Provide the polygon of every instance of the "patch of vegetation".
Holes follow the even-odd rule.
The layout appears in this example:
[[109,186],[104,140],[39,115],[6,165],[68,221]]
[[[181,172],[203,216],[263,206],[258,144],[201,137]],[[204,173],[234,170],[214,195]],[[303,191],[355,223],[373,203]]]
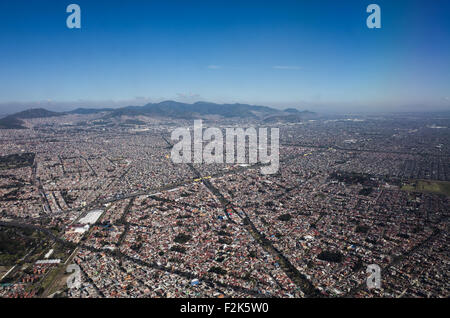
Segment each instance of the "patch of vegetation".
[[221,256],[217,258],[216,261],[221,263],[222,262],[224,261],[225,257]]
[[226,270],[220,267],[214,266],[212,267],[207,271],[211,273],[215,273],[219,275],[224,275],[228,272]]
[[142,242],[138,242],[140,243],[136,243],[130,246],[131,249],[137,252],[139,252],[139,251],[142,247]]
[[232,243],[232,239],[230,238],[224,237],[220,237],[218,241],[219,244],[225,244],[230,245]]
[[189,241],[192,237],[189,235],[182,233],[180,233],[175,237],[174,242],[181,244],[183,244]]
[[352,172],[338,171],[330,174],[329,178],[330,180],[334,180],[348,184],[354,185],[359,184],[361,184],[368,187],[371,186],[377,186],[378,184],[376,181],[372,180],[372,176],[368,174],[358,173]]
[[366,196],[370,195],[373,191],[373,188],[369,187],[370,188],[364,188],[359,191],[359,195],[363,195]]
[[405,191],[415,192],[436,193],[445,195],[450,197],[450,182],[446,181],[440,181],[420,180],[416,180],[402,186],[401,189]]
[[423,232],[424,229],[423,226],[418,225],[414,227],[412,231],[415,235],[416,234],[422,232]]
[[19,154],[13,154],[4,156],[0,156],[0,170],[11,169],[26,167],[33,165],[34,161],[35,155],[34,153],[21,153]]
[[169,249],[172,251],[178,252],[181,253],[185,254],[184,253],[186,252],[186,248],[182,246],[176,245],[173,246]]
[[370,226],[364,225],[358,225],[355,230],[356,233],[362,233],[364,234],[368,232],[370,228],[368,227]]
[[176,263],[184,263],[182,262],[184,261],[179,258],[169,258],[169,262]]
[[30,249],[34,248],[43,248],[44,244],[42,245],[41,234],[37,232],[30,229],[21,229],[0,227],[0,265],[5,266],[12,266],[19,260],[27,254]]
[[286,214],[280,215],[278,218],[278,220],[283,221],[287,221],[291,220],[292,216],[288,213]]
[[326,197],[327,196],[323,193],[319,193],[315,196],[321,199],[325,199]]
[[363,270],[364,265],[361,259],[357,259],[359,260],[356,262],[352,268],[353,272],[357,272],[361,270],[362,268]]
[[184,215],[179,215],[178,214],[177,219],[183,219],[192,218],[192,215],[186,214]]
[[317,256],[318,258],[318,259],[329,262],[339,263],[342,262],[343,256],[340,252],[324,251],[323,251]]

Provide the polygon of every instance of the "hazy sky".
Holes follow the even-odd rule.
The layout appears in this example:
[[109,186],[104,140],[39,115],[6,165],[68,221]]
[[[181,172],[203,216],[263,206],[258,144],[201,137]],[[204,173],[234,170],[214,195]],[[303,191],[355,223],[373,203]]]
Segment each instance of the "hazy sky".
[[[72,0],[68,1],[2,0],[0,4],[0,111],[39,105],[64,108],[72,105],[113,106],[171,99],[183,101],[244,102],[284,107],[291,106],[313,110],[435,110],[450,109],[450,1],[353,0],[279,1],[190,1],[120,1]],[[366,25],[366,6],[376,2],[381,8],[382,29],[368,29]],[[75,2],[81,6],[81,29],[67,29],[66,24],[66,6]]]

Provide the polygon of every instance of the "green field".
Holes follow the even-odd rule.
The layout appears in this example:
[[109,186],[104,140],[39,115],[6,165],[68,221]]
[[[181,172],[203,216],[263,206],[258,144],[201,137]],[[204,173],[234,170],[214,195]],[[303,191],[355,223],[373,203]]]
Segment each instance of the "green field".
[[434,193],[443,194],[447,196],[450,196],[450,182],[442,181],[417,180],[413,181],[411,181],[407,184],[403,185],[401,189],[406,191],[417,192],[421,192]]

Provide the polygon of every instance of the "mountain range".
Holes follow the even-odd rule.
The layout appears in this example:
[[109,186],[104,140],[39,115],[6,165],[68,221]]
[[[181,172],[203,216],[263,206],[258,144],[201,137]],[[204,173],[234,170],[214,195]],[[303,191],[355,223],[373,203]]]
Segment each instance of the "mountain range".
[[207,102],[198,102],[191,104],[172,101],[165,101],[157,103],[150,103],[143,106],[129,106],[118,108],[78,108],[74,110],[66,112],[59,112],[51,111],[41,108],[30,109],[10,115],[0,119],[0,129],[21,129],[25,128],[23,119],[44,118],[68,115],[69,114],[79,114],[83,115],[90,114],[104,113],[103,118],[105,119],[123,116],[145,116],[161,118],[191,119],[200,118],[204,116],[217,116],[225,118],[250,118],[261,119],[267,122],[286,121],[293,122],[301,120],[313,118],[317,114],[307,111],[299,111],[293,108],[289,108],[285,110],[279,110],[266,106],[262,106],[234,103],[236,104],[219,104]]

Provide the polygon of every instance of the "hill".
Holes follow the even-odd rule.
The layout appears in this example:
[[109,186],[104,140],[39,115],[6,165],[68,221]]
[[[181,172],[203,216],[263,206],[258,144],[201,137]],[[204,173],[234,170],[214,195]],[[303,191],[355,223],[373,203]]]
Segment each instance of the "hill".
[[65,114],[66,113],[59,112],[55,112],[47,110],[43,108],[33,108],[35,109],[30,109],[11,115],[9,115],[15,118],[25,119],[40,118],[46,118],[50,117],[61,116]]
[[27,128],[23,126],[24,122],[21,120],[12,116],[6,116],[8,117],[1,118],[0,121],[0,129],[25,129]]
[[26,128],[22,119],[45,118],[65,115],[61,112],[55,112],[51,111],[41,108],[37,108],[35,109],[31,109],[16,113],[5,117],[0,119],[0,129],[26,129]]

